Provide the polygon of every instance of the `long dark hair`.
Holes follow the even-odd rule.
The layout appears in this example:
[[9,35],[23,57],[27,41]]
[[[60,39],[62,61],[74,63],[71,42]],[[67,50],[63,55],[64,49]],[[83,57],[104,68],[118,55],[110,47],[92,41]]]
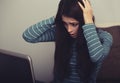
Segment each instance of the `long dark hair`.
[[56,44],[55,51],[55,58],[54,71],[55,77],[57,74],[58,79],[63,80],[63,78],[64,78],[68,75],[69,61],[71,57],[71,48],[73,43],[75,39],[71,37],[70,36],[67,31],[62,21],[62,17],[63,15],[69,17],[76,19],[80,24],[79,23],[78,37],[76,38],[77,44],[76,46],[78,54],[77,58],[77,62],[80,67],[80,71],[82,71],[82,73],[80,73],[80,77],[87,82],[88,78],[92,71],[93,65],[92,61],[91,61],[89,56],[88,49],[86,42],[86,40],[83,33],[83,29],[81,28],[84,24],[84,21],[83,14],[82,10],[78,4],[78,1],[83,4],[82,1],[83,0],[61,0],[59,4],[58,9],[55,20],[56,28],[56,39],[55,46]]

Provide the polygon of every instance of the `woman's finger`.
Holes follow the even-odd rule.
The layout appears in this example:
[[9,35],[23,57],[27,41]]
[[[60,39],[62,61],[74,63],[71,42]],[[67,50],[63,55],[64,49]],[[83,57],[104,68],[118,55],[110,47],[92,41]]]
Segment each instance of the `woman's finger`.
[[78,3],[82,10],[84,10],[84,9],[83,5],[79,2]]
[[82,0],[82,1],[84,5],[85,7],[86,5],[86,0]]
[[91,5],[89,0],[86,0],[85,3],[85,7],[91,8]]

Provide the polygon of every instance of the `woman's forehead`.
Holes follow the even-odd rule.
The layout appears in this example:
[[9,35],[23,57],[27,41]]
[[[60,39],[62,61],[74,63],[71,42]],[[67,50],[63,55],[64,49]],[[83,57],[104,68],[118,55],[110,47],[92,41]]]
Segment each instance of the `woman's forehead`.
[[62,17],[62,21],[66,22],[75,23],[79,23],[77,20],[71,17],[68,17],[63,15]]

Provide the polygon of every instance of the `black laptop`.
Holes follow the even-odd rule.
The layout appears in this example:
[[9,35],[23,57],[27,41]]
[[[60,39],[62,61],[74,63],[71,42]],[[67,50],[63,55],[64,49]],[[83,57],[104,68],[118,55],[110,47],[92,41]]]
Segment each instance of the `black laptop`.
[[30,56],[25,55],[18,53],[13,52],[0,49],[0,83],[35,83],[34,75],[33,70],[32,60],[31,60]]

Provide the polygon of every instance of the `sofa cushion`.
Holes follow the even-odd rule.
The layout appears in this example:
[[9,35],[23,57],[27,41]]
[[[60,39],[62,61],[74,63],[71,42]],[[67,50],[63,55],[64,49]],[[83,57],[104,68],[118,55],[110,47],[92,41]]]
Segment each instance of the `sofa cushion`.
[[104,61],[99,73],[98,74],[98,79],[103,80],[112,80],[110,79],[115,80],[119,80],[120,78],[120,26],[112,26],[108,28],[101,28],[104,30],[108,31],[113,37],[113,43],[112,47],[108,56]]
[[110,26],[112,27],[107,27],[101,28],[104,30],[110,33],[113,37],[113,43],[112,47],[116,47],[120,46],[120,26]]
[[104,61],[99,73],[98,78],[103,80],[104,78],[104,80],[107,79],[112,79],[116,80],[120,79],[120,47],[116,48],[117,49],[113,48],[112,48],[108,56]]

